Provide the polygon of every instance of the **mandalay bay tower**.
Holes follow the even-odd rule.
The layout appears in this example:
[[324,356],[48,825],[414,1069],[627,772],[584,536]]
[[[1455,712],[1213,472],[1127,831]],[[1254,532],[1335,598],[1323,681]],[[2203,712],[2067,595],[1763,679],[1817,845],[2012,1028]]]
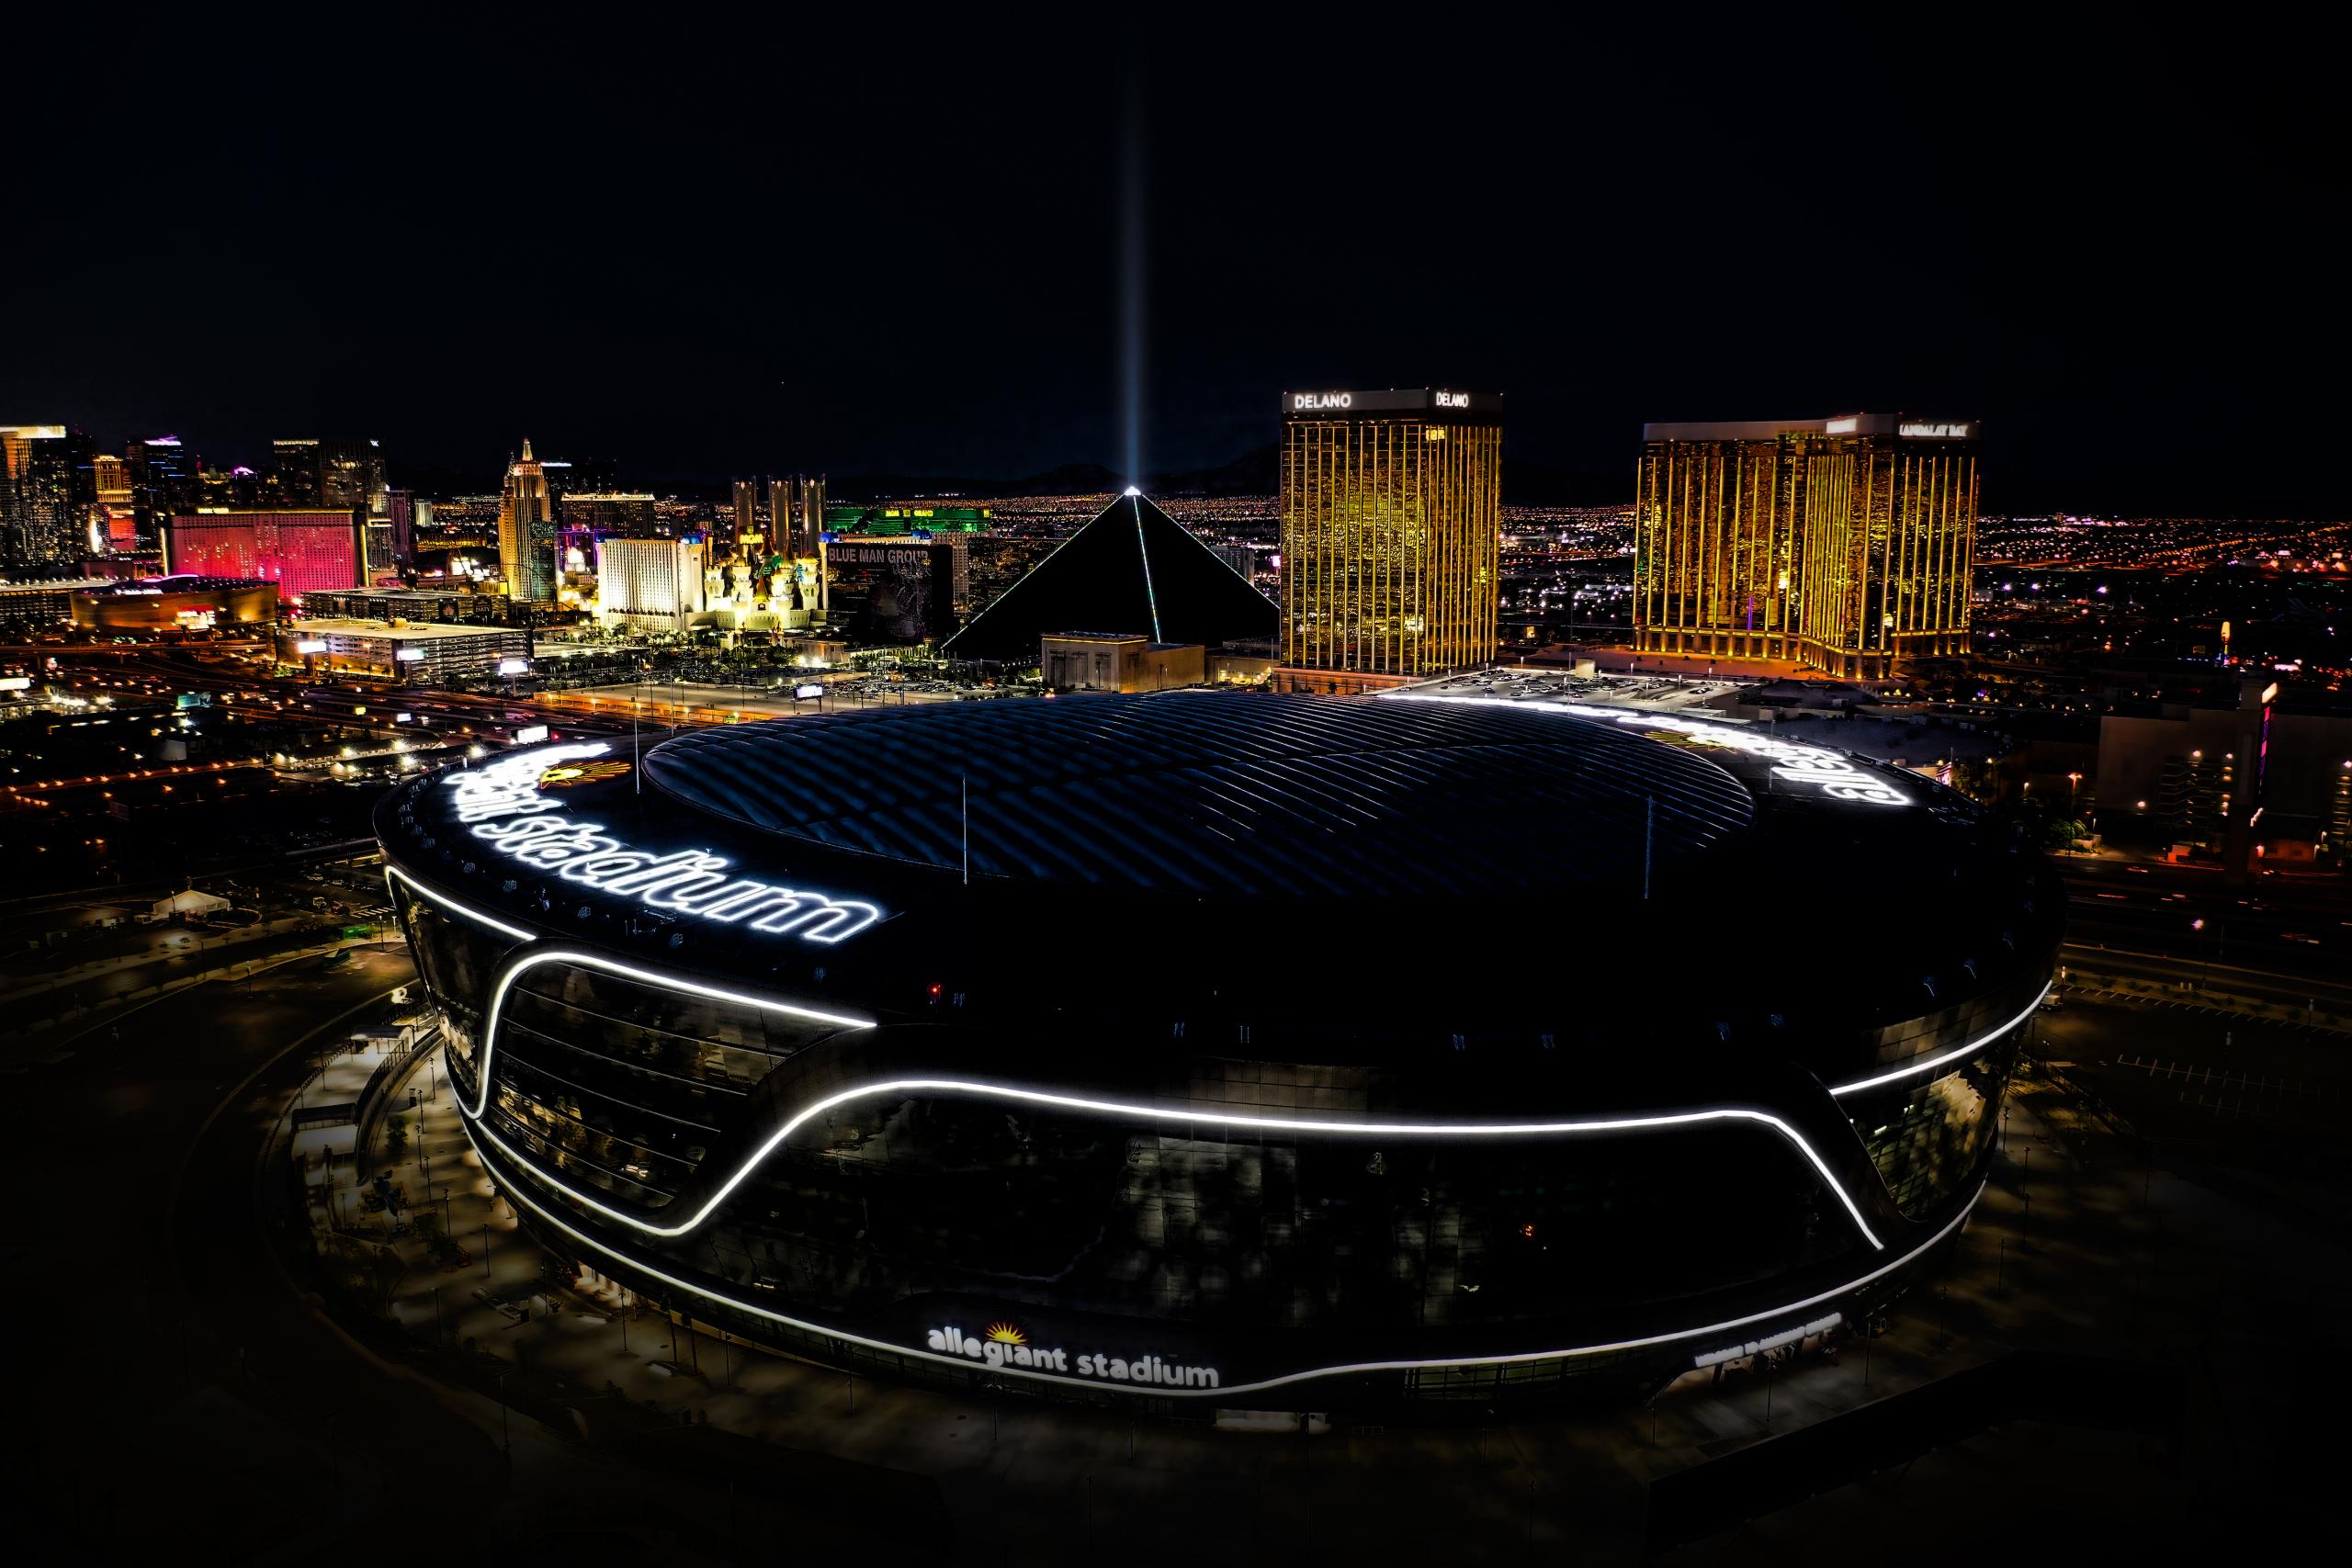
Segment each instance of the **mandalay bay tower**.
[[1498,395],[1424,389],[1284,393],[1280,473],[1282,650],[1276,685],[1290,691],[1355,694],[1490,661],[1498,648],[1502,399]]
[[1792,661],[1850,678],[1884,678],[1905,660],[1968,651],[1969,594],[1977,506],[1977,423],[1887,414],[1853,414],[1817,420],[1647,424],[1638,481],[1634,621],[1636,651]]

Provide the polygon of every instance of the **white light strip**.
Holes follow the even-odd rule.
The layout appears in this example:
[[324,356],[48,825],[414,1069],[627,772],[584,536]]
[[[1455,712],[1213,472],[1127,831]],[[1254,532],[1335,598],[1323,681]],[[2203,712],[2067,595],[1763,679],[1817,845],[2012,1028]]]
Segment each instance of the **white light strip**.
[[1963,1046],[1876,1076],[1835,1087],[1829,1092],[1835,1097],[1862,1091],[1921,1073],[1974,1054],[2022,1024],[2039,1007],[2055,982],[2053,977],[2017,1016],[2004,1024]]
[[[577,1202],[654,1236],[675,1237],[695,1229],[798,1128],[829,1109],[855,1100],[893,1093],[928,1091],[970,1094],[1143,1121],[1359,1136],[1491,1138],[1643,1131],[1722,1121],[1746,1121],[1770,1127],[1798,1149],[1834,1191],[1860,1234],[1874,1249],[1884,1250],[1854,1201],[1815,1149],[1790,1123],[1764,1111],[1725,1108],[1641,1117],[1518,1123],[1433,1123],[1342,1122],[1256,1116],[1090,1099],[977,1080],[912,1077],[850,1087],[805,1107],[770,1135],[688,1220],[674,1225],[657,1224],[614,1208],[556,1179],[509,1148],[507,1152],[522,1168]],[[491,1070],[503,1002],[517,977],[533,966],[558,962],[579,963],[664,987],[856,1028],[873,1028],[873,1021],[827,1013],[767,998],[720,990],[678,976],[637,968],[576,951],[534,950],[508,968],[494,988],[484,1028],[479,1098],[465,1114],[477,1121],[484,1114],[492,1086]]]
[[[914,1079],[857,1086],[806,1108],[777,1131],[730,1176],[695,1214],[677,1227],[654,1224],[609,1206],[552,1178],[511,1148],[506,1151],[518,1166],[573,1201],[654,1236],[675,1237],[698,1227],[764,1160],[810,1118],[848,1100],[886,1093],[919,1089],[990,1096],[1133,1119],[1358,1136],[1500,1138],[1651,1130],[1737,1119],[1769,1126],[1796,1148],[1823,1178],[1872,1249],[1885,1249],[1853,1199],[1815,1147],[1788,1122],[1767,1112],[1738,1107],[1645,1117],[1526,1123],[1420,1123],[1335,1122],[1261,1117],[1085,1099],[974,1080]],[[528,969],[548,963],[572,962],[665,988],[853,1028],[872,1028],[875,1021],[707,986],[682,976],[646,970],[579,951],[535,950],[508,968],[495,987],[483,1030],[478,1100],[465,1113],[477,1121],[485,1113],[492,1085],[492,1069],[503,1003],[515,980]],[[530,936],[452,903],[458,912],[526,941]],[[387,869],[426,894],[413,878]]]
[[388,893],[391,892],[390,880],[395,877],[405,883],[425,902],[437,905],[516,941],[528,942],[535,940],[535,933],[505,923],[455,900],[437,890],[429,888],[412,876],[391,865],[388,860],[386,867]]
[[[1631,1339],[1535,1352],[1446,1359],[1406,1359],[1338,1364],[1215,1390],[1182,1389],[1159,1385],[1132,1387],[1114,1382],[1080,1384],[1126,1393],[1190,1398],[1227,1398],[1318,1378],[1362,1373],[1521,1364],[1645,1348],[1696,1338],[1716,1337],[1833,1301],[1911,1263],[1946,1239],[1969,1217],[1984,1189],[1983,1184],[1953,1219],[1917,1247],[1843,1285],[1773,1309],[1700,1327]],[[631,1269],[707,1301],[786,1326],[909,1358],[971,1371],[969,1359],[868,1337],[839,1328],[791,1316],[759,1304],[717,1293],[612,1249],[519,1190],[501,1189],[584,1246]],[[1074,1381],[1007,1366],[993,1369],[1002,1374],[1068,1388]]]
[[[503,1005],[514,982],[529,969],[552,963],[568,963],[624,976],[636,981],[712,999],[855,1029],[874,1028],[873,1019],[829,1012],[749,993],[726,990],[673,975],[644,969],[578,950],[536,949],[517,960],[504,972],[494,988],[484,1025],[480,1078],[481,1093],[472,1108],[465,1108],[468,1117],[482,1116],[492,1088],[492,1069]],[[729,1183],[728,1190],[748,1172],[748,1168]]]

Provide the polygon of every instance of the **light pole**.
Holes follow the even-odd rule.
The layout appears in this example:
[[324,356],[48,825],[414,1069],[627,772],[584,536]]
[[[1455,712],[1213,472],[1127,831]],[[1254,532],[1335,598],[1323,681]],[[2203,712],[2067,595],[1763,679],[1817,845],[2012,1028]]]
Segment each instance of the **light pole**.
[[429,1159],[425,1145],[424,1127],[422,1111],[422,1093],[413,1085],[410,1095],[417,1142],[417,1153],[421,1184],[430,1182]]

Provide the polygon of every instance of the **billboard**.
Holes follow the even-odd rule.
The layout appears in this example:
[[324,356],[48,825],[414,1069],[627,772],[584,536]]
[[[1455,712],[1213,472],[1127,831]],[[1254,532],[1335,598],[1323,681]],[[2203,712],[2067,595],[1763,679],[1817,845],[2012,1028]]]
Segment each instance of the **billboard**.
[[948,545],[901,540],[883,541],[826,539],[823,545],[825,569],[829,583],[828,619],[857,643],[906,645],[941,640],[956,629],[954,612],[954,549]]

